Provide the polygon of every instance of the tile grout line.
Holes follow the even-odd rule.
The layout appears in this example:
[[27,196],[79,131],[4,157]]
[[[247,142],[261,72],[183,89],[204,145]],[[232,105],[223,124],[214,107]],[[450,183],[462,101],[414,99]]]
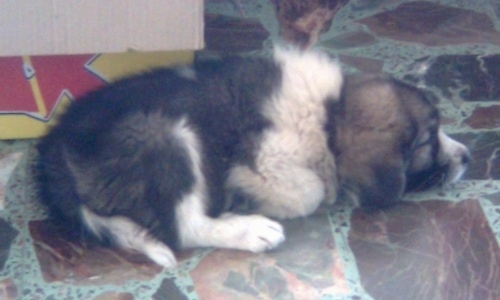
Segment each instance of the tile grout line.
[[[11,276],[16,284],[18,294],[22,296],[24,291],[35,290],[37,284],[45,287],[43,277],[34,248],[34,244],[29,231],[29,225],[30,217],[25,215],[13,215],[10,210],[6,208],[6,213],[11,222],[12,226],[18,230],[18,235],[11,244],[9,251],[9,257],[6,264],[10,269],[10,274],[16,274],[20,277]],[[20,205],[20,208],[24,208],[24,202],[26,198],[26,168],[28,160],[28,147],[22,150],[23,154],[17,163],[10,176],[9,182],[18,180],[23,183],[24,188],[20,191],[15,189],[10,189],[7,184],[6,199],[11,197],[10,203],[13,205],[16,203]],[[23,199],[20,201],[15,201],[16,196]],[[35,263],[31,262],[35,259]]]
[[[346,281],[350,290],[350,297],[355,295],[367,300],[373,300],[373,298],[366,292],[361,283],[359,271],[356,262],[354,254],[349,246],[348,237],[350,226],[350,220],[353,210],[353,208],[343,204],[344,207],[340,208],[338,212],[332,212],[328,213],[328,217],[335,246],[339,254],[339,256],[342,261],[342,267]],[[340,219],[341,224],[338,223]]]

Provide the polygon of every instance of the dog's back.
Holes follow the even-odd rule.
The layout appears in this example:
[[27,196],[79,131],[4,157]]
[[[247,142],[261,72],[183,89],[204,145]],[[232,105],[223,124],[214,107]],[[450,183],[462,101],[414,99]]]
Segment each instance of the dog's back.
[[[48,205],[53,219],[70,233],[77,233],[77,239],[90,230],[91,235],[123,245],[140,232],[176,249],[183,238],[178,234],[180,204],[193,197],[193,220],[198,212],[216,218],[224,207],[224,180],[231,160],[246,160],[253,151],[251,143],[239,143],[242,136],[259,134],[267,124],[258,112],[261,99],[271,92],[271,84],[280,76],[277,67],[265,59],[254,65],[250,60],[234,59],[203,63],[192,69],[163,69],[119,81],[89,94],[72,104],[53,129],[39,142],[35,173],[40,198]],[[160,264],[169,265],[172,257],[156,259]],[[136,248],[142,245],[124,245]]]
[[[192,174],[178,170],[189,170],[183,142],[175,137],[176,133],[172,126],[181,116],[175,113],[175,103],[180,97],[179,86],[194,85],[191,81],[178,76],[173,71],[157,71],[155,73],[131,80],[122,81],[90,94],[74,103],[62,117],[58,124],[38,145],[37,180],[39,184],[40,198],[48,204],[53,215],[65,223],[77,226],[81,225],[81,206],[86,205],[89,209],[103,215],[125,214],[139,224],[150,229],[160,226],[156,220],[173,220],[173,210],[164,210],[162,218],[154,217],[157,212],[148,205],[148,201],[168,204],[173,204],[180,194],[187,192],[192,184]],[[167,240],[176,241],[175,228],[169,225],[158,231]],[[84,231],[67,228],[72,232],[84,232]],[[183,99],[195,95],[182,95]],[[165,99],[165,93],[171,97]]]

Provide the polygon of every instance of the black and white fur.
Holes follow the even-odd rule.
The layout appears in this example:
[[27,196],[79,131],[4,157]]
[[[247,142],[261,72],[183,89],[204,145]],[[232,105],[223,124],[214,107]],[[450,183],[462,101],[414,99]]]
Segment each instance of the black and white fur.
[[[339,130],[344,130],[350,93],[339,66],[326,55],[319,52],[277,49],[271,58],[237,57],[199,63],[194,66],[159,70],[121,80],[89,94],[72,104],[56,126],[39,142],[35,173],[40,198],[49,206],[52,217],[72,231],[86,231],[103,240],[110,240],[119,246],[139,251],[164,267],[173,267],[176,263],[173,250],[190,247],[219,247],[261,252],[277,246],[285,240],[282,225],[268,218],[290,218],[310,215],[325,200],[333,202],[342,188],[362,198],[365,185],[364,177],[358,180],[355,166],[342,161],[350,147],[340,149],[335,145],[352,145],[340,139]],[[403,174],[419,174],[433,170],[445,160],[452,174],[443,181],[450,182],[458,179],[465,168],[467,149],[440,131],[439,135],[415,128],[422,125],[413,122],[415,127],[408,137]],[[251,198],[255,215],[238,215],[228,211],[229,202]],[[399,84],[389,79],[376,77],[390,89]],[[406,184],[406,178],[397,193],[389,198],[400,198]]]

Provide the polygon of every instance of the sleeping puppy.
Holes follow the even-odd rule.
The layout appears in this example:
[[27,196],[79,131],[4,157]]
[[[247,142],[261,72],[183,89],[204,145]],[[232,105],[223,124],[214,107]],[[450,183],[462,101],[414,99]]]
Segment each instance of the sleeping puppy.
[[[91,93],[73,103],[54,128],[40,140],[34,170],[40,199],[49,207],[52,219],[79,238],[89,235],[103,241],[141,252],[160,265],[170,268],[176,264],[173,250],[190,247],[211,247],[230,248],[259,252],[274,248],[285,240],[282,225],[268,218],[290,218],[310,215],[324,200],[334,202],[339,193],[350,194],[355,202],[368,206],[384,206],[398,201],[406,190],[426,188],[456,181],[464,171],[469,159],[468,149],[439,130],[439,115],[427,96],[415,88],[381,75],[360,75],[344,78],[338,65],[321,52],[277,49],[271,58],[237,57],[198,63],[193,66],[157,70],[118,81]],[[243,199],[251,199],[254,214],[240,215],[228,212],[229,203]]]

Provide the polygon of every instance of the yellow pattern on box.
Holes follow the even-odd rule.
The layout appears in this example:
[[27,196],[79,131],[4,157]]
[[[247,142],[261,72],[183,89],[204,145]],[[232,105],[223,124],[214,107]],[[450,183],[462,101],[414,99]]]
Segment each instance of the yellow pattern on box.
[[[46,106],[47,100],[43,98],[41,91],[45,88],[37,76],[37,70],[33,69],[33,73],[29,77],[25,75],[26,79],[29,83],[37,111],[27,112],[13,111],[5,110],[0,104],[0,139],[10,139],[33,138],[43,135],[52,124],[57,121],[57,116],[72,102],[71,90],[63,89],[60,93],[59,97],[52,108]],[[156,67],[179,64],[192,63],[194,56],[194,51],[172,51],[168,52],[149,52],[147,53],[135,52],[95,55],[92,60],[81,67],[93,73],[104,81],[113,81],[121,77],[135,73],[141,72]],[[33,65],[29,56],[22,57],[23,67],[29,66]],[[64,64],[60,66],[50,66],[64,68]]]

